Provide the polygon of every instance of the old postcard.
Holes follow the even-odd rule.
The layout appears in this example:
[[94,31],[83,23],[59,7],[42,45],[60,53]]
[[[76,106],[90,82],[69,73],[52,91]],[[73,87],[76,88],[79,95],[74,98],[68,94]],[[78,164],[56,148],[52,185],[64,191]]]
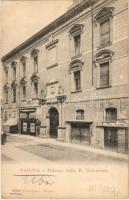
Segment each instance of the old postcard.
[[1,3],[1,50],[0,54],[1,60],[1,136],[2,162],[1,167],[2,199],[98,199],[128,199],[128,193],[128,86],[128,0],[69,0],[15,1],[3,0]]

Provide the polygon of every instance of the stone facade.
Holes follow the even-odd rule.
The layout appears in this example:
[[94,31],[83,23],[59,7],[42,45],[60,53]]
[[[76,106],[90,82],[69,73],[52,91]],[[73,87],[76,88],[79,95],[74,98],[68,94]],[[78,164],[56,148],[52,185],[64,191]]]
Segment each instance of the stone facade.
[[[4,78],[3,96],[4,100],[3,111],[3,121],[7,121],[8,119],[13,117],[18,118],[18,124],[21,134],[30,132],[35,135],[42,137],[55,137],[61,141],[78,143],[95,147],[104,148],[115,149],[120,152],[126,152],[128,143],[128,130],[128,75],[128,31],[127,20],[128,4],[127,0],[106,0],[90,1],[81,1],[71,8],[62,16],[43,29],[33,37],[13,50],[2,58]],[[110,38],[108,42],[102,41],[101,36],[101,30],[104,37],[107,37],[107,32],[108,28],[100,29],[104,22],[109,22]],[[107,108],[111,109],[111,114],[116,113],[117,117],[115,121],[106,120]],[[16,102],[12,102],[13,88],[16,88]],[[108,84],[102,88],[101,77],[106,85],[107,73],[109,77]],[[102,67],[104,63],[108,64],[108,71],[101,71]],[[15,74],[13,65],[15,65],[16,71],[16,78]],[[8,94],[8,100],[6,99]]]

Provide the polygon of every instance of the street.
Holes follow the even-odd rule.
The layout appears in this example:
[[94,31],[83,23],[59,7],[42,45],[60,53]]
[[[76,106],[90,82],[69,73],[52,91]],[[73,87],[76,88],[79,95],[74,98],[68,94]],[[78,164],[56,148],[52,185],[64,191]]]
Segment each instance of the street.
[[97,149],[92,149],[92,147],[90,152],[90,147],[87,147],[83,145],[78,145],[69,143],[59,142],[54,139],[47,138],[47,139],[43,138],[39,138],[31,136],[21,135],[8,135],[7,137],[7,141],[4,146],[3,144],[2,147],[2,161],[5,162],[10,162],[39,161],[44,161],[49,163],[50,162],[62,163],[63,162],[86,162],[84,163],[93,162],[101,163],[122,164],[126,164],[127,162],[127,155],[122,154],[122,157],[120,157],[121,154],[114,152],[109,152],[105,150],[103,150],[105,153]]

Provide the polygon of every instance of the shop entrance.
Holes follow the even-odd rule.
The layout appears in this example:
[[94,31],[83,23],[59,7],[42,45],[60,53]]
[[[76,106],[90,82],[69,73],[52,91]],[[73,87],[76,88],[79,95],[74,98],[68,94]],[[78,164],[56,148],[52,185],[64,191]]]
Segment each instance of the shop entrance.
[[22,119],[21,122],[21,129],[23,134],[26,134],[36,136],[36,120],[34,119]]
[[50,128],[50,132],[49,130],[50,137],[57,138],[58,131],[59,121],[59,114],[57,109],[55,108],[51,108],[49,111],[50,123],[50,127],[49,125]]
[[89,145],[90,145],[90,126],[86,124],[76,123],[72,123],[71,126],[71,142],[74,143]]
[[116,150],[118,149],[118,129],[113,127],[105,127],[104,130],[104,146],[111,149]]

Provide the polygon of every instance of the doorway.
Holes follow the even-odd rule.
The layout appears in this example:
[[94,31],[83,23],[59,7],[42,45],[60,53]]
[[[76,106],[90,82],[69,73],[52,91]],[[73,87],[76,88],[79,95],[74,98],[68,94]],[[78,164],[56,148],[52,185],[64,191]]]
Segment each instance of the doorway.
[[51,108],[49,111],[50,122],[50,126],[48,127],[50,127],[49,131],[50,137],[55,138],[57,138],[58,133],[59,119],[59,114],[57,109],[55,108]]
[[74,143],[88,145],[90,145],[90,126],[86,124],[77,123],[73,123],[72,125],[71,123],[71,142]]
[[118,148],[118,133],[117,128],[109,127],[105,127],[104,130],[104,146],[113,150],[117,150]]

